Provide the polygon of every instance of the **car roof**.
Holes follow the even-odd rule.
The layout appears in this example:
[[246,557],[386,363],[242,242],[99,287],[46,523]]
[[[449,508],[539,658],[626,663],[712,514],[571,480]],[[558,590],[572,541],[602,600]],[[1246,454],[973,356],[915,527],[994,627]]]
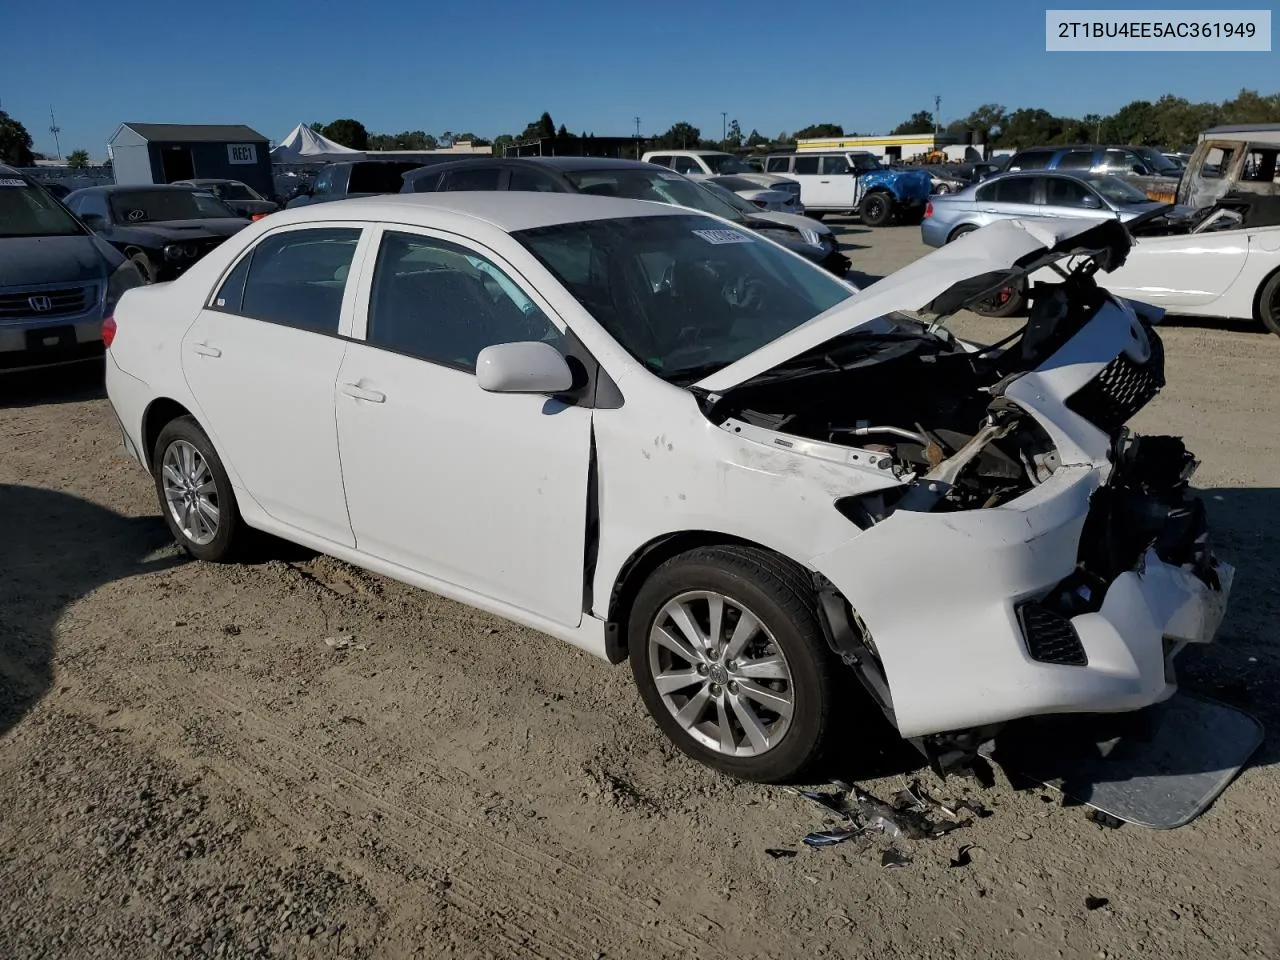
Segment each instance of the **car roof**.
[[175,184],[104,184],[82,188],[75,192],[82,193],[96,192],[101,193],[112,193],[143,190],[152,191],[191,192],[197,187],[174,183]]
[[594,220],[636,217],[684,215],[702,216],[706,214],[665,203],[570,193],[521,191],[453,191],[443,192],[381,195],[296,207],[271,215],[272,224],[344,220],[364,220],[437,227],[440,214],[463,221],[481,221],[508,233],[537,227]]

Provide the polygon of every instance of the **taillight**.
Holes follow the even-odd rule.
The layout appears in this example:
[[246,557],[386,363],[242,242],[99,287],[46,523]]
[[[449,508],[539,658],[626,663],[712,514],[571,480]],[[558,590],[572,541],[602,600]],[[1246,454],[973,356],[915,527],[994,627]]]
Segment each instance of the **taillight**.
[[113,315],[104,319],[102,326],[102,341],[105,348],[110,348],[113,342],[117,329],[117,325]]
[[933,213],[933,207],[931,202],[927,202],[925,208],[924,217],[927,218],[931,217]]
[[257,213],[250,216],[251,221],[255,222],[269,215],[265,213]]

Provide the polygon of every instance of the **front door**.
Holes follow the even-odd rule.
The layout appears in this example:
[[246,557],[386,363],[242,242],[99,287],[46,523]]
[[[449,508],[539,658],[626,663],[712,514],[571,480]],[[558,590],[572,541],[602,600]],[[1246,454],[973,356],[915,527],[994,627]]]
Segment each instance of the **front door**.
[[382,234],[373,270],[359,301],[368,304],[337,377],[337,427],[347,502],[359,550],[565,626],[581,622],[584,594],[585,533],[592,411],[545,396],[486,393],[479,388],[473,371],[481,348],[503,342],[545,340],[560,345],[563,335],[512,270],[491,253],[406,227]]
[[354,545],[343,492],[334,417],[334,388],[347,343],[340,335],[349,328],[352,298],[346,280],[362,232],[358,226],[325,227],[273,231],[257,243],[236,265],[181,341],[182,367],[205,426],[220,456],[235,471],[249,496],[273,519],[344,546]]
[[1033,178],[1036,183],[1035,195],[1040,208],[1037,212],[1037,216],[1080,219],[1115,219],[1117,214],[1103,201],[1101,197],[1080,180],[1068,177],[1046,177]]

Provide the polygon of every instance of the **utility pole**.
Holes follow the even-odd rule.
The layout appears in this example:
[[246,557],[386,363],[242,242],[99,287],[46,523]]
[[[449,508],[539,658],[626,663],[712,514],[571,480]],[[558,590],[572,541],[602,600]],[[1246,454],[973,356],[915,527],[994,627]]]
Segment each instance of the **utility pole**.
[[60,132],[60,128],[56,123],[54,115],[53,106],[50,107],[51,125],[49,128],[50,133],[54,136],[57,159],[61,160],[60,144],[58,136]]
[[721,111],[722,115],[722,148],[726,146],[727,138],[727,111]]
[[939,132],[940,124],[940,110],[941,98],[938,94],[935,98],[934,125],[934,135],[936,140]]
[[641,142],[640,127],[641,119],[638,115],[634,117],[636,133],[636,159],[639,160],[641,152],[640,149]]

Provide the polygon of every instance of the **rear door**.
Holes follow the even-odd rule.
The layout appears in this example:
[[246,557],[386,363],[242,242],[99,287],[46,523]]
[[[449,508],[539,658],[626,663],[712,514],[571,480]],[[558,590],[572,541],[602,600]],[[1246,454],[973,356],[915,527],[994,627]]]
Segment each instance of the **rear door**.
[[791,178],[801,185],[801,201],[808,210],[833,210],[837,205],[829,191],[824,190],[829,184],[823,185],[819,169],[821,156],[817,155],[797,154],[793,159]]
[[274,519],[343,546],[355,545],[343,492],[334,419],[335,380],[346,349],[354,303],[354,288],[346,283],[364,232],[362,224],[338,223],[284,228],[266,235],[237,262],[184,336],[181,347],[182,367],[203,423],[220,454],[239,476],[248,494]]

